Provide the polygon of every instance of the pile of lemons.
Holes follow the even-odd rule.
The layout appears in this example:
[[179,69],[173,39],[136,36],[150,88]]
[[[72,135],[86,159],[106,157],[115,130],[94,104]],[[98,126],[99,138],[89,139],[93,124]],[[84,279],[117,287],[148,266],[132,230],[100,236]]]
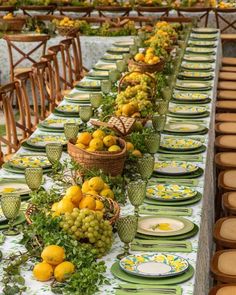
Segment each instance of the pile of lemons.
[[48,281],[54,277],[58,282],[62,282],[66,280],[74,273],[75,269],[75,268],[74,264],[68,261],[64,261],[66,257],[64,248],[61,247],[57,245],[50,245],[46,247],[42,250],[41,257],[43,260],[42,262],[38,263],[34,266],[33,273],[35,279],[42,282]]
[[141,53],[137,53],[134,58],[135,60],[135,61],[144,63],[149,65],[153,65],[159,63],[160,61],[160,57],[156,56],[153,48],[149,47],[145,52]]
[[8,14],[3,16],[3,19],[13,19],[14,17],[13,13],[8,13]]

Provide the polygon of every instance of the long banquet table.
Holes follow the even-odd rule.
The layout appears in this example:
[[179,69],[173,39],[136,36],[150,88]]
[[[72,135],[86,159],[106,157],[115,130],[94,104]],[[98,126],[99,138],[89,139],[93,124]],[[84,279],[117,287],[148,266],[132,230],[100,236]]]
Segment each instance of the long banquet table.
[[[212,240],[212,227],[214,220],[214,205],[215,185],[213,169],[214,143],[214,110],[217,87],[218,75],[221,56],[221,47],[220,36],[218,33],[218,39],[217,46],[215,50],[216,56],[213,66],[213,70],[214,80],[212,80],[212,90],[209,92],[211,101],[208,105],[210,114],[206,119],[202,120],[209,129],[209,133],[205,135],[191,136],[191,138],[196,138],[202,141],[206,145],[207,149],[203,154],[202,161],[195,163],[204,169],[204,175],[197,179],[197,183],[196,190],[204,195],[201,201],[191,206],[193,215],[185,217],[200,226],[200,230],[198,234],[190,239],[193,248],[191,253],[175,253],[187,259],[196,271],[194,277],[181,285],[183,291],[182,295],[206,295],[210,286],[209,263],[213,247]],[[110,280],[110,285],[103,286],[99,294],[105,295],[114,294],[114,289],[120,281],[114,278],[109,269],[116,259],[117,254],[121,252],[122,244],[116,234],[114,243],[110,253],[103,258],[106,262],[107,268],[106,277]],[[52,294],[50,290],[50,283],[41,283],[33,280],[32,271],[29,270],[29,264],[21,271],[26,280],[27,291],[23,294],[36,295],[47,295]],[[12,252],[23,251],[24,247],[19,244],[22,235],[14,237],[7,237],[6,241],[1,247],[4,256],[8,255]],[[22,178],[24,175],[13,174],[0,169],[0,177],[9,178]],[[133,214],[133,208],[129,203],[121,208],[121,215]],[[52,185],[47,178],[44,187],[47,189]],[[32,153],[22,148],[17,153]],[[38,128],[33,135],[43,133]],[[64,153],[62,158],[68,158],[68,154]],[[0,264],[0,271],[2,272],[3,264]],[[56,117],[52,113],[49,117]],[[154,156],[158,159],[159,153]],[[66,101],[62,101],[62,104],[66,104]],[[79,91],[74,89],[73,92]],[[197,121],[200,119],[194,119]]]

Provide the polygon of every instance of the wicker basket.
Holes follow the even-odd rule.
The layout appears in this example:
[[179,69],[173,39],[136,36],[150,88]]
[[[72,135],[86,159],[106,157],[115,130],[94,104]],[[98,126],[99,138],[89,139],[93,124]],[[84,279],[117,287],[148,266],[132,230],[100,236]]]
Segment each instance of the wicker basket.
[[132,69],[133,67],[137,70],[138,70],[143,73],[147,72],[150,73],[161,72],[164,68],[165,63],[164,59],[160,60],[161,61],[153,65],[149,65],[144,63],[138,62],[137,62],[132,59],[132,60],[129,61],[129,68]]
[[103,172],[109,175],[114,176],[122,174],[126,157],[126,143],[123,139],[119,138],[119,144],[123,149],[118,152],[112,152],[100,151],[90,152],[75,146],[72,142],[68,142],[67,150],[69,154],[76,162],[80,164],[84,167],[90,169],[94,168],[103,170]]
[[26,19],[24,18],[15,18],[15,17],[11,19],[5,19],[1,18],[0,21],[0,25],[3,24],[7,24],[6,32],[7,31],[12,31],[17,32],[22,31],[22,29],[26,22]]
[[72,37],[76,35],[78,33],[79,29],[79,28],[72,27],[62,26],[57,26],[58,33],[62,36],[72,36]]

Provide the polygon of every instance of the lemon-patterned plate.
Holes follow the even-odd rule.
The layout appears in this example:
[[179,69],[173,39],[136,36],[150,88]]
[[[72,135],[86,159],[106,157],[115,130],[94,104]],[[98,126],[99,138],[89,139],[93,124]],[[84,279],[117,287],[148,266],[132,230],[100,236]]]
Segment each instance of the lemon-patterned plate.
[[217,34],[208,34],[200,33],[202,34],[198,33],[192,33],[190,37],[192,39],[209,40],[216,40],[217,38]]
[[66,137],[65,139],[64,135],[36,135],[33,137],[29,138],[26,142],[29,146],[38,147],[44,147],[49,143],[60,143],[63,145],[65,145],[67,142]]
[[211,62],[215,62],[213,61],[215,60],[213,56],[199,55],[195,55],[187,54],[189,55],[185,55],[183,59],[186,61],[193,62],[209,62],[207,63]]
[[204,79],[208,79],[208,80],[213,78],[212,74],[209,72],[205,72],[201,71],[203,72],[193,71],[183,71],[179,73],[179,76],[185,78]]
[[75,92],[73,93],[67,94],[65,97],[66,100],[73,102],[82,102],[80,103],[88,102],[88,104],[90,100],[89,97],[89,93],[85,92]]
[[175,86],[176,89],[183,90],[190,90],[195,91],[200,90],[204,91],[205,90],[210,90],[212,88],[210,83],[204,82],[196,82],[188,81],[184,82],[178,81]]
[[79,112],[79,105],[73,104],[64,104],[66,105],[61,105],[57,107],[56,108],[55,110],[62,113],[71,113],[78,114]]
[[129,47],[119,47],[115,46],[110,48],[106,51],[109,53],[119,53],[117,54],[122,53],[129,53],[130,51]]
[[103,57],[102,56],[102,60],[106,60],[113,61],[121,60],[123,59],[123,55],[121,54],[111,54],[105,53]]
[[203,28],[194,28],[191,30],[195,33],[206,34],[214,34],[218,32],[219,31],[215,28],[210,28],[207,27]]
[[184,62],[186,63],[182,63],[181,67],[185,69],[194,70],[213,70],[212,64],[208,63],[196,63],[198,62],[193,63],[189,62]]
[[97,78],[95,77],[100,78],[108,79],[109,77],[109,71],[99,70],[93,70],[89,72],[87,76],[91,78],[91,77],[93,78]]
[[81,120],[76,118],[70,118],[72,119],[64,118],[49,118],[45,120],[40,124],[43,126],[43,127],[57,129],[63,129],[65,123],[75,123],[80,124],[81,122]]
[[94,69],[102,71],[108,71],[116,69],[116,64],[112,63],[99,63],[95,65],[94,68]]
[[84,81],[79,81],[76,86],[77,87],[87,89],[95,89],[97,90],[101,88],[101,81],[99,80],[82,80]]
[[154,171],[160,174],[167,175],[183,175],[190,174],[198,170],[199,168],[199,167],[189,162],[181,161],[158,161],[160,162],[155,162],[154,169]]
[[208,94],[191,92],[174,92],[173,94],[173,98],[177,100],[191,100],[196,101],[194,100],[198,101],[203,100],[203,101],[208,99],[209,97],[209,95]]
[[37,167],[46,168],[51,167],[51,164],[48,159],[47,156],[39,155],[27,155],[21,154],[23,155],[17,155],[7,162],[9,165],[16,168],[25,169],[29,167]]
[[202,144],[201,142],[190,138],[174,137],[167,137],[162,140],[160,145],[161,147],[162,148],[175,151],[184,151],[191,150],[199,148]]
[[5,193],[16,193],[20,195],[25,195],[30,193],[31,191],[26,183],[22,181],[17,180],[17,179],[13,181],[14,180],[7,180],[8,179],[0,181],[0,195],[4,194]]
[[189,232],[194,228],[194,224],[190,221],[187,219],[181,217],[161,216],[156,217],[158,216],[152,216],[140,217],[138,221],[138,227],[137,232],[140,233],[147,235],[156,236],[175,236],[183,234]]
[[159,185],[155,185],[149,186],[147,187],[146,194],[147,198],[153,199],[159,201],[180,201],[193,198],[197,195],[197,191],[193,190],[192,188],[175,184],[157,184]]
[[133,45],[134,45],[134,44],[133,40],[128,40],[130,41],[118,41],[112,44],[113,46],[120,47],[129,47]]
[[206,128],[203,125],[191,123],[169,123],[165,125],[164,130],[166,131],[178,133],[190,133],[203,131]]
[[210,48],[202,47],[204,48],[200,47],[190,47],[185,50],[188,52],[189,52],[197,54],[213,54],[215,53],[214,49]]
[[149,254],[143,253],[145,254],[135,254],[129,255],[120,260],[120,265],[121,269],[130,274],[137,276],[153,278],[160,278],[180,275],[188,269],[189,265],[188,261],[180,256],[167,254],[157,253],[153,254]]
[[185,105],[178,105],[174,106],[171,106],[168,111],[174,114],[194,115],[202,114],[206,112],[207,111],[206,107],[201,106]]

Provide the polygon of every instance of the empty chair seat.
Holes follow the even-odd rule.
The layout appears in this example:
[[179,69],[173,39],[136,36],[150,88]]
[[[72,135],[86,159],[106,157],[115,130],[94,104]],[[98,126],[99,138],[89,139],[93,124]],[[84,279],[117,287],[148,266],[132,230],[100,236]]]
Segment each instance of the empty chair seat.
[[236,82],[232,81],[219,81],[218,85],[218,89],[229,90],[236,90]]
[[228,72],[224,72],[221,70],[219,74],[219,79],[221,80],[232,81],[236,81],[236,73]]
[[218,168],[222,170],[232,168],[236,168],[236,152],[223,152],[221,153],[217,153],[215,156],[215,162]]
[[236,66],[223,66],[222,68],[221,66],[221,71],[226,72],[236,72]]
[[217,95],[217,99],[220,100],[224,99],[229,100],[236,100],[236,91],[230,90],[222,90],[218,91]]
[[233,112],[235,111],[236,113],[236,101],[230,100],[220,100],[222,101],[217,101],[216,103],[216,107],[217,111],[222,110],[228,110]]
[[236,176],[236,171],[235,169],[233,170],[225,170],[221,172],[220,173],[218,177],[218,186],[221,191],[221,192],[225,193],[224,192],[236,191],[236,180],[235,182]]
[[216,223],[214,226],[213,234],[214,240],[216,243],[218,249],[228,248],[235,249],[236,247],[236,217],[232,216],[234,217],[228,217],[220,218]]
[[215,146],[217,147],[219,151],[235,151],[236,149],[236,136],[234,135],[219,135],[221,136],[217,136],[215,140]]
[[224,194],[223,193],[222,200],[222,205],[226,216],[232,215],[236,215],[236,192],[228,192]]
[[236,66],[236,58],[232,57],[223,57],[221,60],[223,67],[224,65],[229,66]]
[[211,289],[209,293],[209,295],[235,295],[236,293],[236,284],[221,284],[223,285],[219,285],[212,288]]
[[236,113],[218,113],[217,115],[216,113],[215,120],[217,122],[236,122]]
[[215,130],[217,134],[236,134],[236,122],[220,122],[222,123],[217,123],[215,126]]

